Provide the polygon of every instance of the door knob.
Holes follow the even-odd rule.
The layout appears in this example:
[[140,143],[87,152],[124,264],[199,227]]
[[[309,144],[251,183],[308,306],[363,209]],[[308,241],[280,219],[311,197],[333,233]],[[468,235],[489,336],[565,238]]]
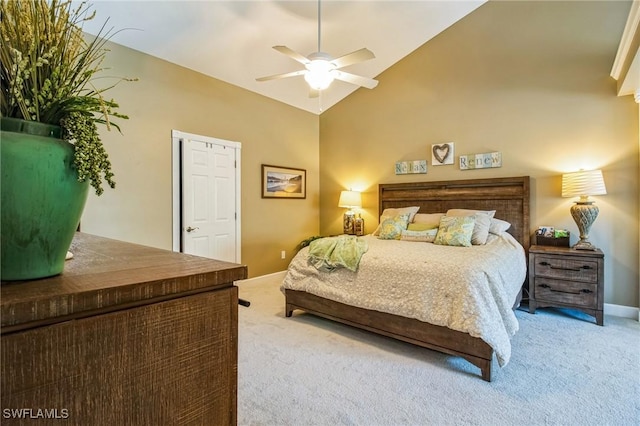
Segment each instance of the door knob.
[[190,226],[186,228],[187,233],[188,232],[191,232],[197,229],[200,229],[197,227],[192,227]]

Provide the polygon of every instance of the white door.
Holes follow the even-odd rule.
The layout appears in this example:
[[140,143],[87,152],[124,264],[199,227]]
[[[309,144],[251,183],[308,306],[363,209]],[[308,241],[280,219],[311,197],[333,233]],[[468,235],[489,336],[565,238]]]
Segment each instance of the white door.
[[179,139],[180,149],[181,188],[180,207],[180,230],[181,252],[226,261],[240,263],[240,254],[239,173],[238,168],[239,158],[239,149],[237,143],[194,135],[184,135]]

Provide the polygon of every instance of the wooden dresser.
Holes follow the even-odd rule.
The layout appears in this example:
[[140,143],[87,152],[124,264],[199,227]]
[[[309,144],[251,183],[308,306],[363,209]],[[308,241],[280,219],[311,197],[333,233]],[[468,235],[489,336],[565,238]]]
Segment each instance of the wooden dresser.
[[580,310],[594,317],[598,325],[603,325],[604,285],[604,253],[600,250],[589,251],[585,250],[576,250],[566,247],[561,247],[534,245],[529,248],[529,285],[530,289],[529,312],[534,314],[537,307],[564,307]]
[[32,424],[38,418],[37,424],[60,423],[78,425],[134,425],[237,424],[237,324],[238,294],[233,282],[247,277],[246,266],[193,256],[77,233],[71,248],[75,257],[67,262],[63,274],[45,279],[23,282],[3,282],[1,288],[1,394],[1,424]]

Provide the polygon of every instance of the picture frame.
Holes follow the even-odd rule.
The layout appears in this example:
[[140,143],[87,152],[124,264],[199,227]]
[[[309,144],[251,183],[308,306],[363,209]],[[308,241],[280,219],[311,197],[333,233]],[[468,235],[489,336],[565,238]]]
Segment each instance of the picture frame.
[[306,170],[297,168],[277,166],[272,165],[262,164],[262,198],[293,199],[306,199]]
[[432,144],[431,148],[432,154],[432,166],[446,165],[450,165],[454,163],[454,142],[446,142],[448,143],[436,144]]

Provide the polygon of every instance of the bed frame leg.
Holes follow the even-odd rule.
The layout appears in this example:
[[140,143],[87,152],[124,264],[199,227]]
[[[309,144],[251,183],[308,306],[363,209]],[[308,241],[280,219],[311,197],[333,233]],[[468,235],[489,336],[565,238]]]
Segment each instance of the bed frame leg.
[[488,359],[480,357],[476,357],[468,355],[460,355],[465,359],[472,364],[477,367],[481,370],[481,375],[482,379],[490,383],[492,379],[492,359]]
[[289,304],[285,304],[285,313],[286,317],[291,317],[293,312],[294,308],[293,306]]
[[492,362],[490,361],[486,361],[488,362],[482,363],[485,365],[481,366],[480,365],[482,379],[488,382],[491,382],[492,376]]

